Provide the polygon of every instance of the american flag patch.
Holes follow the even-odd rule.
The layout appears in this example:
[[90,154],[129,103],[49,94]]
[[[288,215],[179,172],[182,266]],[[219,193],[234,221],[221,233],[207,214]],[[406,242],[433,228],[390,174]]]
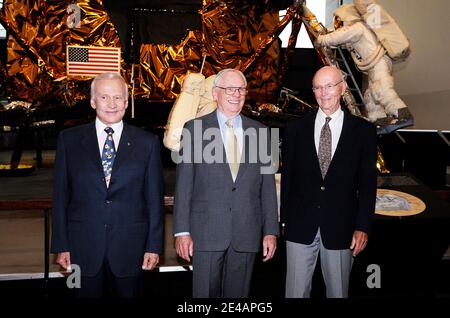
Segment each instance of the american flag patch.
[[67,76],[95,76],[102,73],[109,72],[116,72],[120,73],[120,48],[110,47],[79,46],[78,46],[67,46],[66,57]]

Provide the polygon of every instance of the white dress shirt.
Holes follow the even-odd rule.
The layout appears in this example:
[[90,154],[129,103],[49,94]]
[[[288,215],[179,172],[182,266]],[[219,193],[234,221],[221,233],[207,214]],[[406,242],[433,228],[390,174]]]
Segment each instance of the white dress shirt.
[[122,120],[119,122],[108,126],[103,123],[97,118],[96,117],[95,124],[98,142],[100,157],[102,156],[103,148],[108,134],[103,130],[107,127],[111,127],[114,131],[113,136],[114,144],[116,152],[117,153],[121,136],[123,129],[123,122]]
[[340,108],[330,116],[328,116],[319,108],[316,116],[314,130],[314,136],[316,151],[318,154],[320,138],[320,135],[322,128],[326,121],[325,118],[328,117],[332,118],[329,123],[329,126],[331,131],[332,147],[332,151],[331,158],[333,158],[342,130],[344,117],[344,111]]
[[[240,153],[242,153],[243,137],[242,119],[240,115],[236,115],[235,117],[232,117],[232,122],[234,133],[235,133],[239,148]],[[224,145],[227,145],[228,140],[226,140],[227,136],[227,127],[225,123],[229,118],[218,109],[217,108],[217,112],[216,112],[219,125],[222,138]],[[226,152],[227,151],[227,147],[225,147]]]

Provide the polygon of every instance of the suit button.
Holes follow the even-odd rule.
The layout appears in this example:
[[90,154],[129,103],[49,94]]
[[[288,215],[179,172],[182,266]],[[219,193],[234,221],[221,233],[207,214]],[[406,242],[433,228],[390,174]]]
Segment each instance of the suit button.
[[321,189],[323,192],[325,190],[325,186],[321,186],[320,190]]
[[232,191],[235,191],[236,189],[236,187],[234,187],[233,186]]
[[316,207],[319,209],[322,207],[319,205]]
[[107,205],[108,204],[112,203],[112,201],[110,200],[106,200]]

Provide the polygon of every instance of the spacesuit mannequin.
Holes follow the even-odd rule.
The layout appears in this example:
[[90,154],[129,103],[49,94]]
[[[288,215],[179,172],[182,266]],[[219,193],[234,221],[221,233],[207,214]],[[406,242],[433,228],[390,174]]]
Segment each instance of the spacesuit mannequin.
[[356,9],[354,5],[347,4],[338,8],[335,12],[335,31],[325,35],[319,35],[317,39],[316,44],[320,46],[336,46],[345,45],[350,52],[357,68],[368,75],[368,87],[364,94],[365,105],[368,119],[378,125],[382,126],[404,122],[412,122],[412,116],[404,102],[402,101],[394,89],[394,79],[392,75],[392,61],[379,41],[374,32],[370,30]]
[[190,73],[185,78],[182,85],[181,92],[178,96],[169,115],[163,142],[168,149],[179,152],[182,129],[185,123],[190,120],[210,113],[216,109],[216,103],[213,99],[212,94],[213,83],[215,78],[215,74],[205,79],[205,76],[199,73]]

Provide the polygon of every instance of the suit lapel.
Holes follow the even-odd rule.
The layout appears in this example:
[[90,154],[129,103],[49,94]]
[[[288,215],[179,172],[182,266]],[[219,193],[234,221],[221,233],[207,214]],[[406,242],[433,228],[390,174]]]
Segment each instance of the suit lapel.
[[113,166],[112,171],[112,176],[114,176],[120,168],[123,162],[127,162],[129,156],[131,155],[132,151],[136,145],[135,144],[133,136],[131,132],[130,126],[124,123],[123,129],[116,155]]
[[[237,184],[244,174],[248,166],[250,158],[249,149],[250,149],[249,145],[246,144],[245,136],[245,132],[250,130],[247,129],[250,128],[248,119],[244,116],[241,114],[243,134],[243,142],[240,160],[240,163],[238,173],[236,177],[235,184],[236,182]],[[251,136],[256,138],[250,138],[250,140],[256,140],[260,141],[255,137],[257,136]],[[230,172],[230,177],[231,175],[231,170]]]
[[351,137],[351,132],[353,125],[353,121],[348,112],[344,110],[344,114],[343,123],[341,134],[334,154],[332,159],[328,170],[330,171],[335,166],[339,164],[339,161],[344,151],[345,152],[346,151],[346,147],[350,141]]
[[312,115],[307,118],[306,123],[306,128],[305,130],[307,135],[305,139],[306,145],[306,150],[313,156],[312,161],[314,164],[314,170],[317,177],[322,178],[320,167],[317,150],[316,147],[315,142],[315,138],[314,134],[315,130],[315,122],[317,114],[316,110]]
[[96,168],[96,171],[103,175],[103,166],[102,168],[100,153],[99,154],[98,138],[96,133],[95,122],[93,122],[86,127],[84,134],[81,139],[81,143],[86,155],[91,161]]
[[[223,168],[223,172],[233,183],[232,178],[232,176],[230,168],[227,161],[226,154],[225,144],[220,130],[220,126],[217,117],[217,110],[214,111],[204,117],[204,123],[205,127],[203,127],[203,134],[206,129],[211,128],[217,128],[220,134],[220,141],[221,141],[224,164],[220,164]],[[240,172],[240,168],[236,179],[236,181],[238,177]]]
[[[209,114],[204,116],[204,122],[205,126],[203,130],[205,130],[208,128],[215,128],[220,129],[219,123],[217,117],[217,110],[216,110]],[[223,144],[223,141],[222,142]]]
[[[315,133],[315,122],[317,114],[317,110],[312,114],[314,115],[309,116],[306,122],[306,131],[308,135],[306,138],[307,143],[308,143],[306,148],[307,148],[310,153],[314,154],[314,158],[317,163],[318,163],[318,155],[317,150],[315,144],[314,131]],[[317,166],[320,169],[319,163]]]

